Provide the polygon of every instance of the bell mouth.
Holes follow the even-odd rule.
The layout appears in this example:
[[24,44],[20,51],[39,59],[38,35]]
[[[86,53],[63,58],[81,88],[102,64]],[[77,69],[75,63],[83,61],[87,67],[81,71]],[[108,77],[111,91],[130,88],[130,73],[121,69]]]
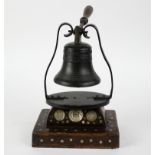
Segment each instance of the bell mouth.
[[63,86],[72,87],[87,87],[94,86],[100,83],[100,78],[98,77],[97,79],[93,81],[82,82],[78,81],[80,82],[77,82],[73,81],[75,82],[71,81],[63,81],[57,78],[54,79],[54,81],[55,83]]

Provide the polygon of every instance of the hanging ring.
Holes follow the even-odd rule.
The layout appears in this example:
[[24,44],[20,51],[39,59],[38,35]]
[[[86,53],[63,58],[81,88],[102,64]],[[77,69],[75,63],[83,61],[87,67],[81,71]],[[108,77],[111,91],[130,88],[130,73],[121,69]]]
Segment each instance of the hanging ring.
[[113,81],[113,75],[111,67],[109,62],[107,58],[106,57],[106,56],[102,47],[100,35],[97,27],[93,24],[90,24],[86,25],[83,29],[83,36],[86,38],[90,38],[87,33],[89,32],[85,30],[87,29],[85,28],[91,27],[95,29],[96,31],[99,43],[99,46],[103,57],[107,65],[110,72],[111,82],[111,88],[109,98],[108,96],[109,99],[112,98],[113,92],[113,84],[114,86]]
[[64,34],[65,37],[68,37],[72,35],[73,33],[73,26],[72,28],[71,24],[67,23],[63,23],[58,27],[57,34],[57,35],[55,47],[53,55],[47,67],[44,77],[44,87],[45,95],[46,99],[48,99],[47,88],[46,84],[47,74],[51,65],[52,62],[55,56],[57,50],[59,38],[59,33],[61,28],[66,25],[70,27],[70,31],[69,29],[67,34]]

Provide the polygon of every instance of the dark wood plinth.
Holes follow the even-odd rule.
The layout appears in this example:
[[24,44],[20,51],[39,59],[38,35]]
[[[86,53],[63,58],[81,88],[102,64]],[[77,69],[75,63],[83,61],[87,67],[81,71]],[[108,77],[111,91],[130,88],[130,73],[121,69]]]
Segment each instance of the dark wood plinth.
[[119,132],[117,124],[116,114],[114,110],[106,110],[105,113],[105,117],[106,129],[104,130],[96,128],[90,130],[86,128],[82,128],[74,129],[73,128],[69,130],[64,128],[63,130],[58,128],[51,129],[47,128],[47,119],[50,112],[50,109],[43,109],[41,112],[37,122],[34,128],[32,136],[32,146],[35,147],[46,147],[67,148],[114,148],[118,148],[119,146]]

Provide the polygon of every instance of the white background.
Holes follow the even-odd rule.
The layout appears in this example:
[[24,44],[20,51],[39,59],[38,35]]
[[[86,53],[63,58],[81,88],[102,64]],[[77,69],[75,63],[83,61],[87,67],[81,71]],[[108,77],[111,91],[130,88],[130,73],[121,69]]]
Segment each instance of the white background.
[[[121,155],[126,154],[133,154],[150,155],[150,2],[145,0],[131,0],[125,1],[121,0],[115,1],[100,1],[96,0],[91,2],[87,1],[70,1],[30,0],[6,0],[5,3],[5,152],[7,155],[12,154],[74,154],[84,153],[95,154],[117,154]],[[83,7],[90,3],[94,8],[94,13],[90,19],[90,23],[94,23],[98,26],[101,36],[104,49],[113,69],[115,86],[114,95],[107,109],[115,109],[117,113],[120,132],[120,148],[115,150],[63,149],[35,149],[31,147],[31,134],[36,120],[42,108],[49,108],[45,103],[43,88],[43,77],[48,62],[54,49],[57,28],[60,23],[66,21],[74,25],[79,23],[79,19],[82,15]],[[90,41],[84,40],[90,43],[93,49],[93,63],[96,71],[100,76],[103,79],[101,85],[89,88],[89,89],[108,93],[108,88],[110,88],[109,79],[109,74],[106,66],[101,57],[95,32],[90,29],[89,34],[91,37]],[[72,40],[74,38],[65,38],[61,35],[58,53],[54,62],[48,78],[49,90],[55,92],[66,90],[72,90],[67,88],[55,85],[53,82],[53,77],[61,67],[63,47],[65,43]],[[62,30],[61,34],[65,33],[67,29],[67,27]]]

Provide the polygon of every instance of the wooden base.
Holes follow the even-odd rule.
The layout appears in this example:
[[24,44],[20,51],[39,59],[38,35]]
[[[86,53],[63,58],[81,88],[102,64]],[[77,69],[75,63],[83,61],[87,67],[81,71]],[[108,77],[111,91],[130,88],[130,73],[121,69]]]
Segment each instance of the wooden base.
[[59,131],[59,127],[52,130],[48,128],[47,127],[47,119],[50,112],[50,109],[43,109],[41,112],[37,122],[34,128],[32,136],[32,146],[35,147],[46,147],[67,148],[114,148],[118,148],[119,146],[119,132],[117,124],[116,114],[114,110],[105,110],[105,117],[106,129],[104,130],[99,130],[94,127],[94,129],[90,131],[85,128],[72,129],[70,130],[64,128],[62,131],[62,127]]

